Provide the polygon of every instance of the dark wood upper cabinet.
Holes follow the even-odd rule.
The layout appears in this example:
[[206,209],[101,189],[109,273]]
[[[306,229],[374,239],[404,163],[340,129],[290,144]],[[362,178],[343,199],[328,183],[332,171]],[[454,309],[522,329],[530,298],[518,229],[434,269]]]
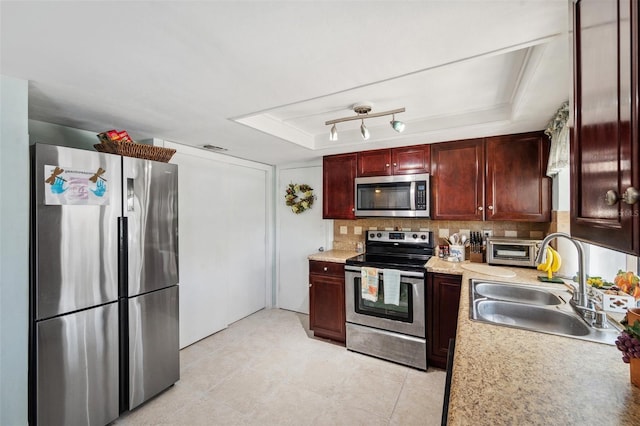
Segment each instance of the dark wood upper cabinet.
[[431,148],[431,198],[432,202],[431,217],[437,220],[499,220],[545,222],[551,221],[551,182],[545,175],[549,146],[548,138],[541,132],[519,134],[433,144]]
[[572,194],[571,217],[571,232],[574,237],[635,255],[640,254],[640,215],[638,202],[631,204],[629,198],[621,199],[630,187],[640,191],[639,167],[640,163],[638,124],[638,72],[638,2],[633,0],[604,1],[598,0],[579,0],[574,5],[574,123],[571,148],[571,180]]
[[323,219],[355,219],[354,209],[355,203],[354,181],[356,176],[357,158],[357,153],[328,156],[323,157]]
[[420,145],[416,146],[412,146],[392,149],[391,152],[393,171],[394,176],[395,175],[429,173],[430,169],[430,145]]
[[377,176],[398,175],[428,173],[430,165],[430,145],[419,145],[397,148],[365,151],[358,153],[358,177]]
[[548,137],[542,132],[519,134],[486,138],[486,189],[485,216],[487,220],[517,220],[535,222],[549,222],[551,218],[551,178],[545,177],[550,144]]
[[431,218],[437,220],[483,220],[484,198],[484,139],[479,139],[439,143],[431,145]]
[[357,162],[358,165],[357,170],[357,176],[359,177],[392,175],[391,160],[391,149],[382,149],[380,150],[374,150],[359,152]]

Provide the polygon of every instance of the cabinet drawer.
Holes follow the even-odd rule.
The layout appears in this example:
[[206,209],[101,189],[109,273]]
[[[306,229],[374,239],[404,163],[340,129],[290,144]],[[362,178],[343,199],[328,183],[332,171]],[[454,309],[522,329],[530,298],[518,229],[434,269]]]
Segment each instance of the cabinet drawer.
[[309,261],[309,273],[332,275],[344,277],[344,264],[340,263],[320,261]]

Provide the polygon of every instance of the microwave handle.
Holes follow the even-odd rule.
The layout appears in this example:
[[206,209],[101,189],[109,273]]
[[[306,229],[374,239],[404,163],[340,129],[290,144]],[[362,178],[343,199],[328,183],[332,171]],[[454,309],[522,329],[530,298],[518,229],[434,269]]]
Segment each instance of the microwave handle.
[[411,181],[410,188],[410,210],[412,211],[416,211],[416,181]]

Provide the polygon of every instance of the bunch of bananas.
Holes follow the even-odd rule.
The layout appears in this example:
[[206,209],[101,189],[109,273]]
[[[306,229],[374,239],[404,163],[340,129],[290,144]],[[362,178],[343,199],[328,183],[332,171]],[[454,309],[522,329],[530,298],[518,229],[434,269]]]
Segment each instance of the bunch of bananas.
[[560,269],[561,265],[561,257],[558,252],[548,246],[546,248],[546,261],[538,265],[537,269],[544,272],[547,272],[547,278],[552,279],[554,273]]

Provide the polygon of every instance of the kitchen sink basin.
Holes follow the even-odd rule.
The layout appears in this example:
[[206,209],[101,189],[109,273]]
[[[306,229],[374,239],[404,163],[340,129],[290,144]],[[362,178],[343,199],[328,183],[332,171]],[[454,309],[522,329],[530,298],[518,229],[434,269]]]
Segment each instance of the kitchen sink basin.
[[565,302],[555,294],[548,291],[517,285],[512,285],[498,284],[491,282],[484,282],[480,281],[474,283],[473,290],[478,296],[494,299],[538,305],[559,305]]
[[590,327],[580,318],[569,313],[538,306],[525,304],[492,300],[480,300],[475,305],[476,318],[483,321],[543,332],[575,336],[587,336],[590,332]]
[[470,316],[471,320],[497,325],[563,336],[613,345],[620,331],[610,322],[607,328],[596,328],[590,325],[579,315],[575,311],[567,301],[571,299],[571,293],[563,289],[549,289],[517,284],[471,279],[470,284]]

